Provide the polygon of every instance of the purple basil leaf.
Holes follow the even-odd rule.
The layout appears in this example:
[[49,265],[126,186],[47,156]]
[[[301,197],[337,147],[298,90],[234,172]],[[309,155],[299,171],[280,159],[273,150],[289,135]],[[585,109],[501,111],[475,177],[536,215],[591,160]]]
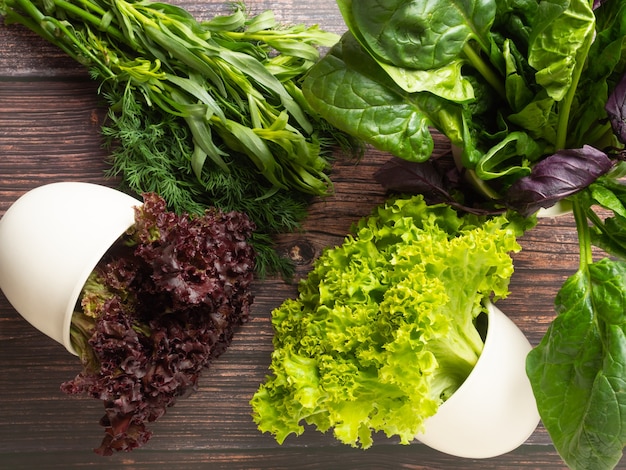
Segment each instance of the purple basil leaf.
[[[377,182],[387,191],[392,193],[421,194],[428,204],[446,203],[458,210],[478,215],[497,214],[503,211],[499,209],[494,209],[483,204],[483,200],[465,180],[462,173],[458,170],[451,154],[437,156],[424,162],[413,162],[394,157],[381,166],[374,176]],[[463,194],[463,201],[455,198],[459,194]]]
[[624,75],[609,97],[605,107],[608,115],[615,135],[622,143],[626,143],[626,75]]
[[530,175],[520,178],[509,189],[505,203],[509,207],[516,210],[523,216],[528,217],[541,208],[550,207],[560,200],[581,191],[592,183],[600,176],[606,173],[612,168],[613,164],[606,154],[590,146],[585,145],[582,149],[566,149],[558,152],[542,160],[533,167]]
[[394,157],[381,166],[381,168],[374,174],[376,181],[380,184],[388,191],[422,194],[430,203],[441,202],[449,197],[448,193],[444,188],[444,175],[435,165],[431,160],[424,162],[412,162]]

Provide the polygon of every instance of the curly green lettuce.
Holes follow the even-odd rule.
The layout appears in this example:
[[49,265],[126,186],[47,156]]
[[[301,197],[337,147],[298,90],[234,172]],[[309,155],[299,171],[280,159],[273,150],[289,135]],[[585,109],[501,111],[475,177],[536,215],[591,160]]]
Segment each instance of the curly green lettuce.
[[289,299],[271,313],[275,331],[271,373],[252,398],[253,418],[261,431],[271,433],[281,445],[290,434],[301,435],[305,424],[313,425],[323,432],[332,428],[336,438],[345,444],[365,448],[372,446],[374,432],[382,431],[388,436],[398,435],[402,444],[408,444],[443,402],[455,392],[471,372],[482,351],[483,340],[477,324],[478,315],[486,311],[482,302],[490,297],[496,300],[507,296],[513,265],[510,253],[520,250],[517,240],[523,226],[502,215],[488,219],[473,215],[460,216],[446,204],[428,206],[421,196],[391,199],[369,216],[359,221],[341,246],[327,249],[318,259],[312,271],[300,284],[298,299]]

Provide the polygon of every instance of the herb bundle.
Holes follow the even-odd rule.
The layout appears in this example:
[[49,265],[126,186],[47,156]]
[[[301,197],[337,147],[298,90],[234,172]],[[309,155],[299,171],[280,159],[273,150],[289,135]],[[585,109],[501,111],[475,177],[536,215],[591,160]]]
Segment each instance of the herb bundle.
[[116,451],[129,451],[146,443],[152,434],[146,425],[162,416],[179,398],[193,392],[202,371],[229,346],[236,328],[247,320],[253,299],[250,289],[254,271],[254,250],[248,242],[254,226],[244,214],[234,212],[226,213],[213,209],[200,216],[179,215],[167,211],[163,198],[153,193],[144,195],[144,205],[135,208],[135,224],[117,241],[92,272],[82,291],[71,325],[71,341],[82,362],[83,370],[73,379],[60,387],[68,394],[84,394],[103,401],[106,412],[100,423],[105,427],[105,437],[96,452],[107,456]]
[[110,176],[120,175],[128,188],[136,193],[155,192],[163,196],[171,208],[178,212],[202,213],[207,206],[246,212],[258,226],[254,241],[259,256],[258,271],[286,271],[288,267],[273,250],[271,235],[294,230],[306,214],[307,200],[311,195],[327,195],[333,190],[328,174],[332,146],[338,143],[348,146],[350,139],[324,122],[308,106],[302,97],[300,82],[304,74],[320,56],[316,46],[331,46],[338,37],[315,27],[293,26],[280,28],[270,11],[249,18],[241,4],[236,5],[232,14],[201,22],[179,7],[162,3],[128,0],[86,0],[77,2],[34,0],[1,0],[0,11],[7,23],[21,23],[61,49],[88,68],[108,101],[109,118],[102,131],[112,153]]

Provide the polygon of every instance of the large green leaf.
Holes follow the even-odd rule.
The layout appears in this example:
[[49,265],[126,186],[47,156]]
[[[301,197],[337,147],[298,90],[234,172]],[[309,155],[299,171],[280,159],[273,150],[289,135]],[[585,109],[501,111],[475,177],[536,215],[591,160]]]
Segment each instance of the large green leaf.
[[358,30],[358,34],[366,43],[368,47],[378,58],[397,66],[422,70],[439,68],[457,60],[469,39],[474,38],[481,44],[482,49],[488,50],[488,32],[495,17],[496,7],[494,0],[393,0],[382,2],[378,0],[340,0],[342,12],[351,30]]
[[541,342],[527,357],[527,371],[532,384],[541,418],[553,441],[556,448],[571,469],[611,469],[620,461],[626,440],[626,263],[606,258],[580,270],[565,282],[555,301],[559,313]]
[[458,60],[436,69],[425,71],[408,69],[387,64],[383,62],[378,63],[402,89],[410,93],[428,91],[448,100],[461,103],[469,102],[474,100],[474,91],[471,84],[467,78],[463,76],[462,71],[463,61]]
[[543,0],[539,4],[536,22],[532,32],[529,53],[529,62],[537,71],[536,77],[537,83],[544,87],[551,98],[560,101],[575,82],[575,71],[582,68],[585,59],[595,30],[595,18],[589,0]]
[[379,148],[411,161],[423,161],[429,158],[433,149],[433,141],[430,131],[431,127],[443,126],[453,142],[459,142],[467,131],[463,121],[463,107],[429,93],[408,93],[396,84],[372,57],[365,51],[351,33],[346,33],[338,44],[317,64],[311,69],[302,87],[304,95],[311,106],[323,117],[333,125]]

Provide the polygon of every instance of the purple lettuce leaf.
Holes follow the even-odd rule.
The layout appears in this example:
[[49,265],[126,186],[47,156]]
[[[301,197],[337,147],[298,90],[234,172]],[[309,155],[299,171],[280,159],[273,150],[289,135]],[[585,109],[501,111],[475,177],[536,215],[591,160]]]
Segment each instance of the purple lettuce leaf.
[[153,433],[146,426],[159,418],[180,398],[195,391],[200,372],[227,349],[237,328],[247,320],[253,300],[250,288],[254,271],[254,252],[248,241],[254,227],[244,214],[208,210],[204,216],[193,218],[168,212],[163,199],[153,194],[145,194],[144,205],[136,209],[134,227],[102,259],[85,286],[81,300],[82,310],[75,313],[73,321],[75,333],[84,336],[74,344],[83,361],[83,369],[73,380],[63,383],[60,389],[69,394],[84,394],[104,402],[105,413],[100,423],[105,429],[105,435],[96,453],[106,456],[118,451],[129,451],[146,444]]

